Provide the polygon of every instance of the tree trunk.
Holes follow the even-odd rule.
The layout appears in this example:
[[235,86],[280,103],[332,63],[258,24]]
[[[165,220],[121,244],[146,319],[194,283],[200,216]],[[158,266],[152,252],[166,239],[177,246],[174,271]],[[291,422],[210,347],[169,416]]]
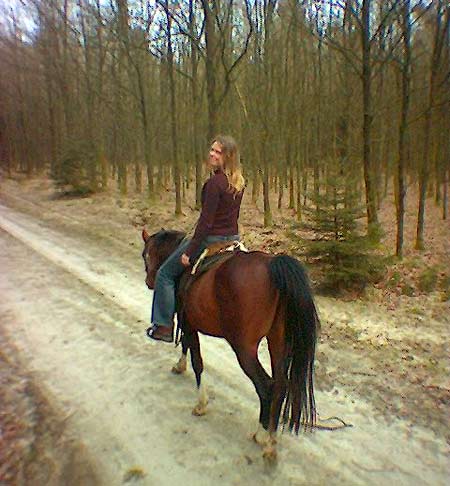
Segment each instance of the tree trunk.
[[[270,102],[272,94],[272,82],[270,74],[270,64],[271,58],[269,54],[271,47],[271,30],[274,12],[276,4],[276,0],[268,0],[265,5],[264,20],[264,50],[263,69],[264,95],[266,103]],[[268,156],[270,152],[267,150],[269,137],[270,137],[269,128],[270,109],[268,103],[266,106],[266,116],[264,119],[264,133],[262,138],[261,147],[262,150],[261,157],[263,161],[263,194],[264,216],[264,227],[272,226],[272,216],[270,204],[270,173]]]
[[[192,79],[191,84],[192,103],[193,111],[192,115],[193,117],[193,148],[195,163],[195,201],[196,209],[200,209],[201,205],[201,194],[203,182],[203,162],[199,147],[199,122],[200,112],[199,108],[200,102],[198,92],[198,60],[197,47],[194,40],[196,29],[195,4],[195,0],[189,0],[189,30],[191,39],[190,43],[191,67],[191,75]],[[212,127],[210,131],[214,130]]]
[[284,186],[285,180],[284,182],[284,178],[280,173],[278,181],[278,197],[277,208],[280,209],[282,208],[282,203],[284,192]]
[[443,173],[443,186],[442,207],[442,218],[443,220],[447,220],[448,214],[448,195],[449,175],[449,171],[448,167],[445,167]]
[[171,135],[172,157],[175,187],[175,215],[182,215],[181,180],[181,175],[178,152],[178,141],[177,118],[176,91],[174,73],[174,59],[171,28],[171,16],[168,5],[168,1],[166,0],[165,5],[167,21],[167,47],[168,69],[169,78],[170,100],[170,113]]
[[263,161],[263,194],[264,216],[264,227],[270,227],[272,224],[272,216],[270,204],[270,189],[269,170],[269,166],[267,158],[267,154],[263,153],[262,155]]
[[128,40],[128,31],[129,27],[128,20],[128,4],[127,0],[117,0],[118,14],[118,35],[119,39],[118,56],[117,70],[118,86],[118,93],[116,101],[117,107],[117,130],[122,134],[120,148],[117,146],[117,157],[116,161],[117,165],[118,184],[121,195],[124,196],[127,194],[128,184],[128,179],[126,159],[129,155],[127,148],[128,142],[127,138],[128,134],[125,111],[124,88],[126,75],[128,68],[126,61],[127,51],[129,45]]
[[404,0],[402,20],[403,28],[403,48],[404,55],[402,67],[402,102],[401,116],[399,128],[399,148],[397,174],[396,180],[397,184],[396,197],[397,197],[396,208],[397,224],[396,247],[396,254],[399,258],[403,257],[404,216],[405,210],[406,185],[405,184],[405,168],[407,155],[406,140],[407,121],[408,117],[410,100],[410,76],[411,54],[410,35],[411,31],[410,16],[410,0]]
[[371,150],[371,133],[373,116],[372,109],[371,79],[372,77],[371,61],[370,22],[370,12],[371,0],[363,0],[362,7],[362,27],[361,31],[362,37],[362,77],[363,99],[363,155],[364,177],[366,193],[366,205],[368,228],[368,233],[373,236],[377,234],[378,219],[377,215],[376,196],[372,167]]
[[210,142],[217,133],[217,115],[218,105],[217,100],[217,85],[216,72],[218,68],[217,55],[217,46],[218,42],[215,24],[216,19],[215,12],[215,3],[210,4],[209,0],[202,0],[202,4],[204,12],[205,22],[205,28],[206,58],[205,62],[208,109],[208,128],[207,133],[208,139]]

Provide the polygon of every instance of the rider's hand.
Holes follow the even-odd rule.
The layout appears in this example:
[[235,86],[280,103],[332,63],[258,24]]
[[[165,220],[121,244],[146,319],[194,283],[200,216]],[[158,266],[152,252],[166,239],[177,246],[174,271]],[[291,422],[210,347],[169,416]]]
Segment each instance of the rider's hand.
[[190,265],[190,261],[189,257],[185,254],[183,253],[181,257],[181,262],[185,267],[186,265],[186,267]]

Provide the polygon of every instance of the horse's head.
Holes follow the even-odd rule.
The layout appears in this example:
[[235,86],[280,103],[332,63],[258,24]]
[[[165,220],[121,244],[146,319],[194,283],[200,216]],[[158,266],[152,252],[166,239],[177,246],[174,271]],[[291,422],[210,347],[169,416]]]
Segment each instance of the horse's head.
[[152,235],[150,235],[144,228],[142,231],[142,236],[144,243],[144,249],[142,255],[145,264],[146,278],[145,282],[149,289],[154,289],[156,274],[160,266],[177,247],[186,234],[178,231],[172,231],[162,230]]

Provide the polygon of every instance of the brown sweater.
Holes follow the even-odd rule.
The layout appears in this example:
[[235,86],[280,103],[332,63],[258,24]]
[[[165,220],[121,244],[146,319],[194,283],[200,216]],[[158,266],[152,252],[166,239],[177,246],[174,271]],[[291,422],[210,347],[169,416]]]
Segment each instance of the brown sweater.
[[190,257],[196,254],[203,239],[210,235],[230,236],[238,234],[238,220],[241,203],[244,191],[235,194],[230,190],[228,180],[225,174],[218,168],[206,182],[202,189],[201,201],[202,205],[201,213],[192,239],[185,253]]

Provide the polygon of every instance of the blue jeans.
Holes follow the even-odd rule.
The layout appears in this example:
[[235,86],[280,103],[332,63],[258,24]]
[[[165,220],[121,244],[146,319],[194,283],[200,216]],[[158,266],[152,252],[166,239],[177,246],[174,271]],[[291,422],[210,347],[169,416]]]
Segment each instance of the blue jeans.
[[[159,269],[156,276],[153,298],[151,323],[158,326],[172,327],[176,306],[175,288],[177,278],[182,274],[185,269],[181,262],[181,256],[188,247],[190,240],[186,238],[178,247],[164,262]],[[221,241],[231,241],[240,240],[239,235],[234,235],[230,236],[208,236],[202,242],[200,249],[201,252],[210,244]]]

